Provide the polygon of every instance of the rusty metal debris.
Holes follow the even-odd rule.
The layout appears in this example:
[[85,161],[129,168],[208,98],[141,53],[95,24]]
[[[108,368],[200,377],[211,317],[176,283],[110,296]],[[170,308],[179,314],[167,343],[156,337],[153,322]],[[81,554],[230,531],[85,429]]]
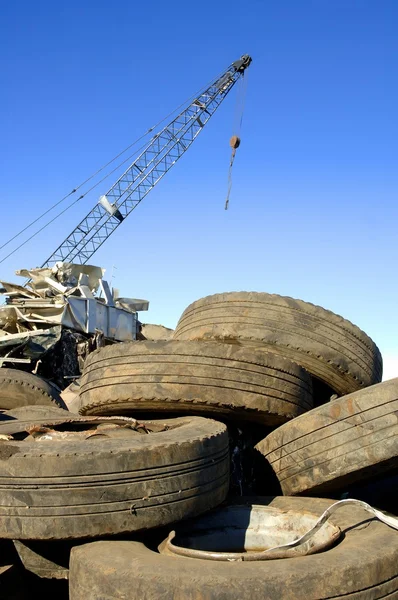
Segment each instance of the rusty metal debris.
[[[55,409],[53,415],[40,417],[32,412],[30,416],[28,410],[16,418],[11,416],[19,411],[4,412],[0,419],[0,439],[8,440],[13,439],[13,435],[26,433],[36,439],[44,435],[54,435],[53,439],[62,439],[62,434],[71,434],[76,433],[88,436],[101,433],[105,435],[118,429],[132,430],[146,434],[165,431],[169,429],[168,423],[149,422],[141,423],[132,417],[124,416],[81,416],[75,415],[61,409]],[[55,416],[58,412],[60,416]]]

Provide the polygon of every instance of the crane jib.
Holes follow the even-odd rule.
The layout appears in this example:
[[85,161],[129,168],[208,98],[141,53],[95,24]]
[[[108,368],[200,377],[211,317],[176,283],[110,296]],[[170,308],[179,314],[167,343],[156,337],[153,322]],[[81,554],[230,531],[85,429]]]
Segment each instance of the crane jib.
[[96,251],[135,208],[188,149],[199,133],[252,61],[250,56],[244,55],[236,61],[167,125],[163,129],[153,136],[147,146],[78,225],[42,266],[51,266],[59,261],[86,264]]

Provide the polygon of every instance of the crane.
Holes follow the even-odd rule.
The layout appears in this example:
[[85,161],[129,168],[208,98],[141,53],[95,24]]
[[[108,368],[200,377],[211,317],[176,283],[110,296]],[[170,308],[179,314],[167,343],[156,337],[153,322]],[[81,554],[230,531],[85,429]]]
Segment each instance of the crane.
[[136,207],[187,150],[235,84],[244,73],[252,60],[249,55],[243,55],[240,59],[232,63],[225,72],[212,83],[165,127],[153,137],[143,151],[92,209],[44,263],[41,267],[49,267],[60,261],[72,263],[86,264],[97,250]]
[[[85,356],[99,345],[137,339],[141,329],[136,312],[148,309],[148,301],[121,297],[102,279],[103,269],[86,264],[95,252],[138,205],[157,183],[187,150],[235,84],[243,75],[253,59],[248,55],[244,55],[234,62],[167,125],[152,137],[146,147],[87,215],[44,263],[41,268],[17,271],[16,274],[29,279],[24,287],[0,280],[0,295],[6,296],[5,305],[0,307],[0,369],[9,364],[14,370],[22,369],[55,383],[61,390],[79,375]],[[233,151],[239,146],[238,136],[231,138]]]

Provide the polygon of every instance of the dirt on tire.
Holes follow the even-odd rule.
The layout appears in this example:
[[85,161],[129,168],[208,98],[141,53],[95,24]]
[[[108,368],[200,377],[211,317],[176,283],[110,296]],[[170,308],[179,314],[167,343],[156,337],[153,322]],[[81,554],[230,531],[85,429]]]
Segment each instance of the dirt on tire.
[[337,399],[319,407],[278,428],[257,444],[256,448],[270,464],[279,480],[283,493],[287,495],[303,494],[308,495],[321,495],[344,490],[357,483],[369,481],[376,477],[381,477],[398,471],[398,378],[396,378],[367,388]]
[[94,352],[87,358],[80,385],[80,413],[90,415],[155,413],[162,414],[193,414],[252,421],[272,426],[280,424],[312,408],[312,388],[310,376],[299,366],[287,359],[268,353],[215,342],[145,341],[109,346]]
[[[229,482],[229,452],[226,426],[213,420],[196,417],[186,417],[145,424],[142,434],[134,430],[126,430],[127,437],[110,438],[102,433],[77,440],[52,439],[49,432],[47,439],[37,441],[31,436],[24,439],[5,441],[0,445],[0,476],[2,483],[0,514],[0,537],[9,539],[34,540],[71,539],[104,536],[153,528],[193,516],[216,506],[226,498]],[[66,423],[65,432],[69,431],[70,424]],[[72,432],[78,426],[74,422]]]
[[0,409],[7,410],[23,406],[34,405],[42,405],[55,406],[65,409],[67,408],[60,395],[56,387],[49,382],[33,374],[16,369],[4,368],[0,368]]
[[[70,574],[70,600],[84,600],[88,597],[139,600],[196,600],[200,597],[209,600],[318,600],[353,599],[373,600],[398,597],[398,536],[396,531],[381,522],[371,519],[368,512],[358,507],[346,506],[333,515],[333,523],[340,527],[343,535],[333,548],[320,553],[296,558],[286,558],[281,560],[225,562],[164,555],[140,542],[118,541],[110,542],[100,541],[75,548],[71,551]],[[284,510],[306,511],[319,516],[334,501],[325,499],[276,497],[272,498],[262,498],[262,503]]]
[[177,340],[215,340],[245,345],[260,346],[265,350],[289,358],[302,366],[310,373],[340,395],[346,394],[381,381],[382,375],[382,360],[380,352],[375,343],[360,329],[342,317],[313,304],[288,297],[258,292],[231,292],[204,297],[194,302],[186,308],[177,325],[173,338]]

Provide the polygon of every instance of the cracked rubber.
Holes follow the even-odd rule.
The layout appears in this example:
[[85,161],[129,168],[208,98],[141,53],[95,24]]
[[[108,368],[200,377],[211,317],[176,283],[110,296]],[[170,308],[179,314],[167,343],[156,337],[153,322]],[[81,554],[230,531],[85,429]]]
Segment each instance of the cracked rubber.
[[371,480],[377,477],[398,472],[398,378],[396,378],[347,395],[315,409],[270,433],[266,438],[257,444],[256,449],[262,453],[270,464],[279,480],[284,495],[306,494],[317,495],[346,490],[350,485]]
[[[139,542],[117,541],[99,541],[72,549],[70,565],[70,600],[87,600],[87,598],[143,600],[283,600],[335,600],[340,597],[349,600],[371,600],[398,598],[398,533],[379,521],[370,519],[369,514],[361,508],[345,506],[333,516],[332,522],[341,528],[343,535],[337,544],[327,551],[302,557],[256,562],[224,562],[163,555]],[[319,516],[334,501],[325,499],[303,498],[255,498],[255,504],[264,503],[283,510],[303,510]]]
[[40,405],[57,406],[64,409],[67,408],[56,388],[49,382],[33,374],[16,369],[4,368],[0,368],[0,410],[10,410],[14,408],[31,405]]
[[120,439],[93,437],[80,441],[36,441],[31,437],[22,441],[0,441],[0,537],[25,540],[43,540],[94,537],[143,530],[163,525],[199,514],[221,503],[227,494],[229,481],[229,461],[227,426],[212,420],[196,417],[164,420],[170,429],[158,433],[138,434]]
[[231,292],[222,294],[217,294],[200,299],[189,305],[182,315],[176,327],[173,339],[184,340],[207,340],[212,339],[232,343],[261,346],[266,350],[287,357],[301,365],[311,374],[329,386],[340,396],[382,381],[382,361],[380,352],[374,342],[362,331],[350,322],[331,312],[313,304],[283,296],[254,292]]
[[300,367],[291,361],[272,354],[217,342],[147,341],[108,346],[90,354],[85,364],[80,387],[80,413],[91,415],[157,413],[199,414],[221,418],[243,419],[269,425],[278,425],[312,408],[312,389],[310,376]]

